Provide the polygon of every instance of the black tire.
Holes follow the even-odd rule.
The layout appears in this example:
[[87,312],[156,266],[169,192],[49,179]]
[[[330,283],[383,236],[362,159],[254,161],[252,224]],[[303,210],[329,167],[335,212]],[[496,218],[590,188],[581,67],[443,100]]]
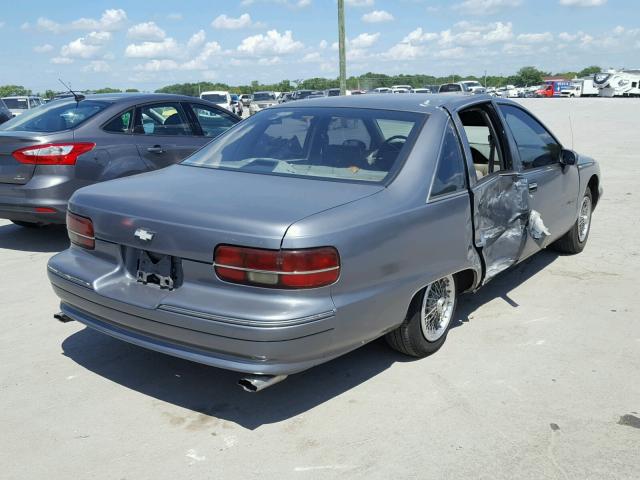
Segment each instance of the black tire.
[[390,347],[406,355],[421,358],[428,356],[439,350],[444,343],[455,317],[455,311],[457,304],[457,292],[456,288],[455,277],[451,276],[451,283],[450,287],[454,294],[451,318],[445,330],[437,340],[433,341],[428,341],[423,332],[421,324],[422,320],[422,309],[424,297],[427,290],[428,286],[423,289],[419,294],[415,296],[408,310],[407,316],[401,325],[394,330],[385,335],[385,339]]
[[34,228],[32,229],[42,228],[46,224],[34,222],[30,222],[15,220],[9,220],[16,225],[26,228]]
[[568,254],[576,254],[582,252],[588,240],[590,232],[591,220],[593,208],[592,195],[590,190],[588,187],[580,203],[580,208],[581,208],[585,199],[588,198],[590,207],[589,214],[589,222],[587,231],[582,241],[581,242],[579,232],[580,212],[576,221],[569,231],[562,236],[562,237],[551,244],[551,248],[557,251]]

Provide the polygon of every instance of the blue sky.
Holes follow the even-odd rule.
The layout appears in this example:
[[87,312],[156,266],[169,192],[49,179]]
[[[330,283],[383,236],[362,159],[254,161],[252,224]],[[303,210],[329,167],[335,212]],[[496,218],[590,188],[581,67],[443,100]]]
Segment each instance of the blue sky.
[[[50,0],[24,0],[13,8],[4,7],[0,25],[0,84],[20,84],[37,91],[59,88],[57,77],[70,81],[74,88],[129,87],[151,90],[170,83],[209,80],[238,84],[257,80],[265,82],[321,76],[337,76],[337,23],[336,0],[243,0],[239,1],[197,0],[148,2],[109,0],[55,2],[55,9]],[[547,70],[578,69],[593,64],[609,67],[640,67],[640,5],[634,0],[345,0],[348,44],[348,75],[373,71],[382,73],[481,74],[508,74],[527,64]]]

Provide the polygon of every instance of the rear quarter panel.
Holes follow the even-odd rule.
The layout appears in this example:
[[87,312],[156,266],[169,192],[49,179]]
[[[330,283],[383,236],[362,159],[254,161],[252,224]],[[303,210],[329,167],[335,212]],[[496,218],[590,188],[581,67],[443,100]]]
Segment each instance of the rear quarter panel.
[[305,248],[328,245],[335,246],[339,251],[341,262],[341,276],[331,290],[344,338],[366,342],[392,329],[403,321],[412,298],[418,291],[431,282],[446,275],[471,268],[480,279],[480,262],[473,245],[471,211],[468,191],[464,191],[434,202],[426,202],[447,116],[443,114],[430,117],[399,175],[387,188],[374,195],[337,208],[308,217],[291,226],[283,239],[283,248]]

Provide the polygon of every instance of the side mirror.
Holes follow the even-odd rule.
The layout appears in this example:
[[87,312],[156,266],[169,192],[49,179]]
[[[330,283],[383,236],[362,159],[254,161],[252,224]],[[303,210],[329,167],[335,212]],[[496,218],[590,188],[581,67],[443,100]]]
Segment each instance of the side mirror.
[[577,156],[575,152],[571,150],[564,149],[561,151],[560,158],[560,164],[564,166],[571,165],[575,165],[577,162]]

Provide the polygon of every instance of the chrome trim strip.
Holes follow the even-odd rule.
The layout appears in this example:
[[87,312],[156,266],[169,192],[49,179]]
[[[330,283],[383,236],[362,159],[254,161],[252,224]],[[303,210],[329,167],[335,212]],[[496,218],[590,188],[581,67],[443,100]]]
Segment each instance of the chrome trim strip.
[[88,239],[93,240],[95,240],[95,236],[89,236],[81,234],[71,229],[68,229],[69,232],[74,234],[75,235]]
[[335,311],[329,311],[303,317],[284,320],[270,321],[258,320],[260,321],[238,318],[230,317],[192,310],[170,305],[161,304],[157,309],[183,315],[191,316],[219,322],[237,325],[242,325],[255,327],[272,328],[301,325],[327,319],[335,316]]
[[214,262],[213,267],[218,267],[254,273],[274,274],[281,275],[305,275],[318,273],[322,273],[330,271],[338,270],[341,266],[332,267],[324,269],[305,271],[294,271],[290,272],[253,269],[242,267],[230,266],[222,264],[218,264]]
[[67,274],[56,269],[48,265],[47,267],[50,272],[62,278],[72,282],[93,290],[92,286],[90,283],[83,280],[77,277]]

